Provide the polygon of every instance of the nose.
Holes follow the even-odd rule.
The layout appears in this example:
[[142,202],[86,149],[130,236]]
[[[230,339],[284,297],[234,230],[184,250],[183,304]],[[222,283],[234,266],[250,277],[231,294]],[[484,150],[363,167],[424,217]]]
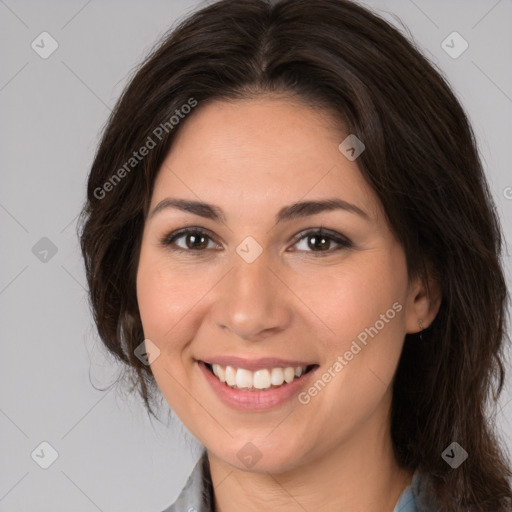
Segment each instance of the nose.
[[277,271],[272,267],[264,251],[255,261],[248,263],[237,255],[234,256],[234,266],[222,281],[216,297],[216,303],[214,307],[214,317],[217,327],[230,332],[240,338],[247,341],[261,341],[270,336],[274,336],[288,327],[292,317],[290,299],[291,293]]

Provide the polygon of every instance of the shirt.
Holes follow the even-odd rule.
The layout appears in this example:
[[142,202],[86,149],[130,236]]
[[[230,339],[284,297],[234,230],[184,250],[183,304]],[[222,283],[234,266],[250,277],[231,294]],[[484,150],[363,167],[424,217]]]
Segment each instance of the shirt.
[[[213,512],[213,491],[210,477],[208,459],[205,451],[202,456],[196,464],[185,485],[176,501],[162,512]],[[424,482],[421,478],[419,472],[415,471],[412,478],[411,484],[403,490],[392,512],[436,512],[437,508],[428,503],[427,499],[424,494]]]

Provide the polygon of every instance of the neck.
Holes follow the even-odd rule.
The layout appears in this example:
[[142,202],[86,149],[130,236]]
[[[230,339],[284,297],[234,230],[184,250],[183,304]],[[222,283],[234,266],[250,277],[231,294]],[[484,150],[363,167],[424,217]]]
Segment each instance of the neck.
[[365,425],[359,426],[357,432],[344,442],[334,447],[326,453],[298,464],[293,469],[279,473],[260,473],[243,471],[226,463],[209,451],[208,455],[214,494],[215,512],[233,512],[241,510],[253,512],[275,508],[282,512],[296,512],[306,510],[321,510],[327,512],[392,512],[401,493],[411,483],[412,472],[398,465],[393,453],[388,420],[383,422],[369,420]]

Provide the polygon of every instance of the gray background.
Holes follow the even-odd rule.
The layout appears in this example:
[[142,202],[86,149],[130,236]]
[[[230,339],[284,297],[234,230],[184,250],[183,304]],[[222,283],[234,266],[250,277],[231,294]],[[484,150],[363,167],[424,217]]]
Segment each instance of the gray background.
[[[77,216],[84,198],[86,178],[102,128],[131,71],[168,27],[205,2],[189,0],[115,1],[30,1],[0,0],[0,41],[1,45],[0,94],[1,121],[0,254],[0,314],[2,346],[0,361],[0,511],[158,511],[169,505],[180,491],[201,449],[177,419],[170,427],[148,419],[142,406],[133,398],[124,396],[114,388],[105,393],[94,388],[106,386],[115,378],[119,370],[103,352],[89,316],[84,277],[75,230]],[[507,240],[511,241],[512,219],[512,0],[479,0],[468,1],[376,0],[361,2],[373,7],[402,31],[406,30],[394,16],[400,17],[423,52],[443,71],[464,105],[473,124]],[[509,377],[501,400],[497,421],[508,447],[512,446],[512,396]],[[445,52],[440,43],[455,30],[470,44],[465,53],[454,59]],[[58,457],[48,469],[42,469],[30,455],[45,440],[58,452]],[[45,30],[59,43],[56,51],[44,60],[30,45]],[[509,285],[511,281],[511,260],[507,250],[505,262]]]

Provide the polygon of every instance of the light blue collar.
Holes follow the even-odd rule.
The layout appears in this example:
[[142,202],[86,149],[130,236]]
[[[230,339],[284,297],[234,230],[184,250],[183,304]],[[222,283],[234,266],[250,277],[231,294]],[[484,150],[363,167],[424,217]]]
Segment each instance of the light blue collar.
[[[206,450],[196,464],[185,485],[176,501],[162,512],[212,512],[213,508],[212,499],[211,483],[209,473],[208,459],[207,459]],[[395,506],[393,512],[420,512],[418,505],[418,496],[421,492],[421,480],[418,471],[415,471],[410,485],[403,490]],[[421,512],[425,510],[434,510],[421,508]]]
[[414,489],[418,489],[420,484],[420,477],[418,471],[415,471],[412,478],[411,484],[404,489],[399,498],[392,512],[418,512],[417,501],[415,496]]

